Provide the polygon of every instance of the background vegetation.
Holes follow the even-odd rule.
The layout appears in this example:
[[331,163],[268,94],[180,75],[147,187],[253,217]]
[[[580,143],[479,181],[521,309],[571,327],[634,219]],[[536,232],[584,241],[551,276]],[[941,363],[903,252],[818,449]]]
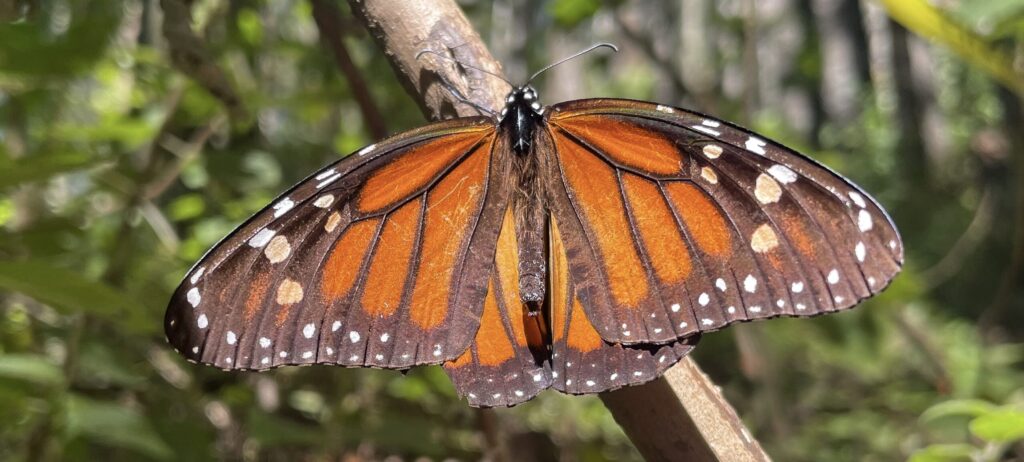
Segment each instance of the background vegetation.
[[[423,124],[419,109],[398,85],[387,62],[344,4],[317,0],[0,0],[0,460],[366,460],[496,456],[495,443],[515,459],[634,460],[640,458],[596,397],[567,397],[551,392],[513,410],[475,411],[457,401],[450,383],[438,368],[421,368],[407,374],[323,367],[287,368],[264,374],[227,373],[186,363],[165,345],[161,325],[165,302],[187,268],[212,244],[290,184],[324,164],[381,136]],[[465,0],[462,7],[514,79],[596,41],[612,41],[623,48],[617,55],[594,55],[563,65],[538,83],[544,101],[603,96],[638,98],[691,107],[749,126],[819,159],[868,188],[889,208],[907,243],[907,268],[888,291],[849,313],[807,320],[780,320],[742,326],[706,336],[695,356],[720,385],[767,450],[778,460],[1024,461],[1024,0],[723,0],[648,0],[610,3],[593,0]],[[339,33],[357,72],[345,76],[319,38]],[[335,25],[316,21],[337,12]]]

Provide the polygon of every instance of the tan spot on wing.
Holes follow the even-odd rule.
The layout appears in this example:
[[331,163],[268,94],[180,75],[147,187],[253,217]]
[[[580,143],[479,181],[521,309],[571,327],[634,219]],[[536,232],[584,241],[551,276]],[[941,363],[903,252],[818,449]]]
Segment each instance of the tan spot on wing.
[[351,291],[359,273],[360,268],[379,223],[379,219],[358,221],[345,231],[336,243],[324,267],[321,286],[321,290],[326,301],[331,302],[344,297]]
[[732,244],[731,234],[726,222],[720,211],[703,191],[692,185],[680,182],[670,182],[665,185],[665,190],[675,209],[680,215],[684,224],[698,247],[707,254],[724,259],[728,258],[731,254]]
[[451,285],[456,263],[469,235],[471,221],[478,212],[482,200],[490,157],[490,143],[480,147],[447,175],[428,193],[426,220],[424,227],[420,261],[417,268],[410,309],[410,317],[419,327],[429,330],[441,324],[448,314]]
[[264,253],[267,258],[272,264],[284,261],[290,255],[291,249],[290,245],[286,237],[282,235],[277,235],[269,242],[264,251]]
[[302,286],[297,282],[289,278],[285,278],[279,285],[276,295],[276,300],[279,305],[291,305],[302,301],[304,295]]
[[576,136],[597,149],[616,162],[626,166],[657,174],[668,175],[680,174],[683,170],[685,159],[676,147],[673,141],[652,130],[603,116],[589,115],[560,119],[556,115],[552,121],[560,128]]
[[335,211],[331,213],[324,227],[325,231],[329,233],[333,232],[337,227],[340,223],[341,217],[339,213]]
[[751,237],[751,247],[755,252],[762,253],[769,252],[778,246],[779,242],[776,234],[769,224],[763,224],[755,230]]
[[781,188],[777,181],[770,176],[765,174],[761,174],[756,178],[755,191],[755,197],[763,204],[768,204],[778,202],[781,196],[782,192]]
[[364,312],[372,316],[390,316],[398,309],[409,271],[419,223],[419,217],[422,206],[420,201],[412,201],[388,216],[369,269],[361,302]]
[[608,278],[609,288],[615,302],[635,309],[650,294],[645,270],[635,248],[624,205],[618,192],[619,186],[614,171],[599,158],[564,136],[555,136],[561,163],[571,194],[582,210],[582,218],[588,224],[601,255],[601,262]]
[[723,152],[723,150],[721,146],[714,144],[708,144],[703,147],[702,151],[706,157],[713,160],[718,158]]
[[708,183],[713,184],[718,184],[718,177],[714,170],[706,166],[701,169],[701,177],[705,179]]
[[628,201],[632,210],[637,229],[658,277],[665,282],[674,283],[684,280],[691,272],[691,262],[689,252],[673,216],[658,187],[652,182],[632,174],[625,174],[622,178]]
[[472,147],[493,132],[492,128],[486,130],[477,130],[449,134],[423,143],[409,150],[372,174],[361,189],[355,202],[359,211],[366,212],[380,210],[401,200],[423,187],[444,170],[470,151]]

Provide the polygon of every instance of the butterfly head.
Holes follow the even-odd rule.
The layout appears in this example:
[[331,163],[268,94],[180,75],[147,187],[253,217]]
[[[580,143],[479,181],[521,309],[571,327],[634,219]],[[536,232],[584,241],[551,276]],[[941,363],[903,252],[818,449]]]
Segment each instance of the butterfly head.
[[532,113],[536,115],[542,115],[544,111],[544,107],[539,103],[538,94],[535,88],[530,85],[523,85],[525,86],[515,87],[507,96],[505,102],[505,107],[502,109],[499,120],[505,118],[511,111],[513,114],[522,113]]

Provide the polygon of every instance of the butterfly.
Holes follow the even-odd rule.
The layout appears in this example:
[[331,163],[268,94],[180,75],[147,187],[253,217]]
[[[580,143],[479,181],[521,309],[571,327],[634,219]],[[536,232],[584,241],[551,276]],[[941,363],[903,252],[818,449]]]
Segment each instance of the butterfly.
[[702,334],[739,322],[783,316],[810,316],[846,309],[883,290],[901,269],[904,253],[898,232],[881,206],[858,186],[811,159],[740,126],[686,109],[626,99],[583,99],[545,106],[529,83],[513,87],[500,114],[452,119],[408,131],[360,149],[302,180],[216,245],[191,269],[173,295],[164,320],[168,342],[189,360],[229,370],[262,370],[287,365],[324,364],[405,370],[418,365],[440,364],[471,406],[514,406],[549,388],[572,394],[596,393],[652,380],[692,350]]

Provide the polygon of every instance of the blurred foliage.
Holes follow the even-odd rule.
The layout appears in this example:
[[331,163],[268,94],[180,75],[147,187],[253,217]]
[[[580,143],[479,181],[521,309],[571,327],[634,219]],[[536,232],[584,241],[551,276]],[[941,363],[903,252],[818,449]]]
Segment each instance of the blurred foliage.
[[[186,270],[205,250],[289,185],[329,161],[371,142],[350,89],[322,44],[307,1],[196,0],[191,27],[256,119],[252,125],[231,123],[222,102],[170,62],[159,0],[0,1],[0,405],[0,460],[258,460],[479,459],[504,452],[510,459],[639,460],[639,456],[596,397],[566,397],[550,391],[517,408],[478,412],[460,403],[442,370],[424,367],[408,373],[321,367],[280,369],[266,374],[229,373],[188,364],[166,346],[160,328],[166,301]],[[835,2],[853,10],[812,8],[820,2],[789,0],[755,8],[750,1],[622,2],[563,0],[491,3],[467,0],[461,4],[498,56],[533,69],[596,41],[615,41],[623,52],[573,61],[551,72],[538,84],[543,95],[632,97],[690,106],[749,126],[810,154],[865,186],[889,208],[904,234],[909,259],[904,272],[885,293],[849,313],[812,319],[765,321],[706,336],[695,354],[776,460],[891,461],[995,461],[1024,459],[1024,135],[1020,93],[1024,48],[1024,0],[926,2]],[[344,41],[393,133],[425,122],[371,39],[341,4]],[[894,19],[924,37],[909,35],[884,15],[893,6]]]

